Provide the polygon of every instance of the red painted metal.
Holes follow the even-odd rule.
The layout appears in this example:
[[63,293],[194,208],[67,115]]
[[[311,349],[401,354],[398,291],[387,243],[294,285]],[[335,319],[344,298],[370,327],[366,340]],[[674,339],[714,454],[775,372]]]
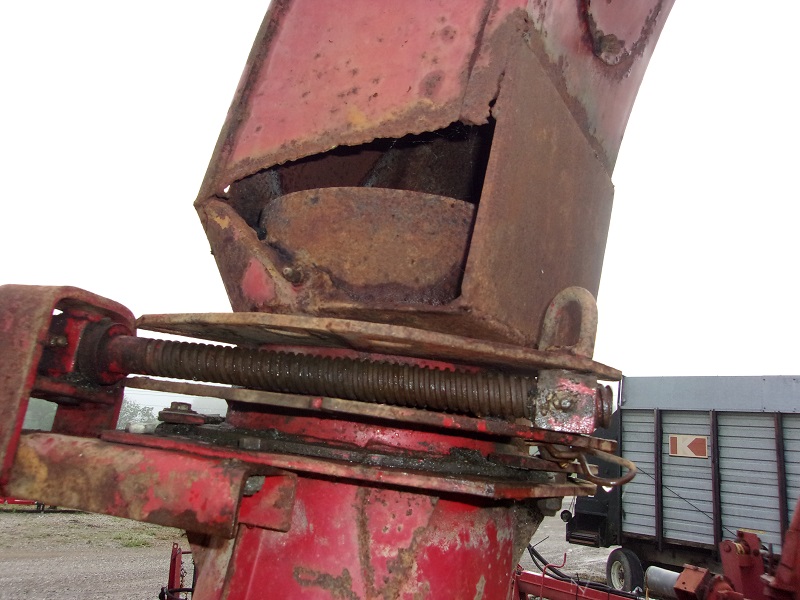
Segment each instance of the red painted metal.
[[472,503],[398,490],[303,478],[298,485],[298,502],[290,530],[284,534],[261,529],[241,528],[230,563],[236,574],[212,594],[206,592],[204,573],[201,569],[195,598],[259,598],[266,588],[277,598],[411,598],[416,597],[439,598],[505,598],[508,592],[508,576],[514,565],[515,546],[530,529],[518,530],[513,515],[503,508],[482,508]]
[[5,488],[12,496],[37,498],[40,502],[107,514],[230,538],[234,536],[240,499],[248,471],[244,465],[139,447],[122,447],[92,439],[46,433],[29,433],[20,437],[17,457]]
[[513,579],[512,596],[513,600],[527,600],[530,595],[551,600],[576,600],[582,598],[589,600],[608,600],[614,594],[607,591],[603,591],[584,586],[571,581],[565,581],[551,577],[543,573],[535,573],[518,569]]
[[167,585],[162,588],[158,596],[159,600],[181,600],[187,597],[186,594],[193,592],[194,582],[194,569],[192,569],[192,585],[187,585],[186,578],[188,574],[184,566],[183,556],[187,555],[191,555],[191,551],[184,551],[177,543],[173,543],[170,556],[170,562]]
[[[62,376],[74,370],[75,352],[87,325],[105,320],[112,326],[129,333],[133,331],[134,316],[124,306],[77,288],[5,285],[0,287],[0,334],[3,342],[0,346],[0,410],[4,416],[0,424],[0,489],[6,483],[12,465],[29,398],[33,396],[59,402],[52,431],[70,430],[77,435],[98,436],[101,430],[115,427],[122,399],[122,386],[100,386],[84,381],[67,381]],[[54,311],[60,313],[54,320]]]
[[[152,317],[140,324],[234,342],[248,348],[282,346],[314,357],[292,362],[283,381],[302,384],[313,376],[335,388],[278,387],[278,393],[228,387],[212,393],[231,401],[228,421],[221,426],[179,404],[163,412],[163,422],[154,436],[111,431],[120,406],[128,357],[152,365],[156,344],[135,339],[132,317],[123,307],[73,288],[0,288],[0,329],[6,342],[0,369],[2,492],[188,529],[198,574],[196,600],[309,597],[324,599],[508,598],[510,572],[548,507],[537,500],[593,492],[594,485],[574,479],[585,453],[613,450],[613,443],[587,436],[609,413],[610,395],[597,385],[598,376],[617,379],[620,372],[591,361],[596,322],[593,294],[597,292],[613,192],[609,177],[632,101],[671,1],[643,0],[634,11],[597,2],[533,3],[521,0],[409,0],[405,2],[274,0],[259,34],[196,203],[234,309],[281,314],[264,315]],[[249,351],[218,351],[221,360],[205,362],[206,354],[180,350],[163,362],[187,378],[214,371],[213,381],[250,386],[260,370]],[[396,364],[465,371],[464,377],[438,377],[459,402],[440,402],[434,389],[397,399],[398,407],[365,403],[394,395],[382,377],[405,371]],[[528,410],[494,410],[502,393],[464,392],[462,382],[496,368],[501,388],[512,374],[538,386],[523,393]],[[53,434],[19,434],[28,397],[33,394],[59,403]],[[366,384],[379,391],[357,402],[320,396],[334,389],[362,390]],[[138,386],[191,393],[213,386],[137,380]],[[378,358],[392,365],[366,375],[348,359]],[[317,368],[321,356],[338,356],[340,369]],[[531,422],[533,398],[542,421]]]
[[431,5],[424,0],[411,0],[390,8],[367,1],[327,2],[323,11],[314,0],[277,1],[262,27],[233,105],[238,111],[226,124],[226,176],[219,179],[235,180],[258,169],[326,151],[335,145],[353,146],[375,139],[437,130],[459,120],[477,123],[486,122],[512,39],[509,21],[530,34],[561,84],[565,99],[602,149],[607,162],[612,164],[644,71],[672,1],[639,2],[633,12],[628,4],[584,1],[576,3],[528,3],[524,1],[450,0]]
[[537,485],[529,481],[498,480],[494,481],[479,477],[454,474],[447,476],[438,475],[421,470],[385,468],[359,465],[343,456],[337,461],[285,454],[230,449],[206,444],[199,444],[172,438],[136,435],[118,431],[108,431],[103,434],[103,439],[108,441],[195,454],[201,456],[219,459],[233,459],[259,466],[304,473],[314,477],[331,478],[364,482],[365,485],[385,486],[424,490],[441,495],[456,494],[476,497],[499,500],[520,500],[592,494],[597,488],[593,485],[554,478]]
[[773,574],[766,577],[770,587],[765,592],[768,598],[779,600],[794,600],[800,597],[800,500],[798,500],[789,529],[784,535],[781,558]]
[[0,504],[17,505],[36,505],[37,503],[36,501],[17,498],[9,497],[0,497]]
[[761,600],[765,597],[763,593],[765,585],[761,578],[764,573],[764,559],[761,553],[760,540],[756,534],[748,532],[739,531],[735,541],[726,540],[720,543],[720,559],[725,576],[731,581],[733,589],[744,594],[746,598],[753,600]]
[[[312,0],[275,2],[260,31],[196,203],[234,310],[302,314],[406,325],[454,335],[468,330],[478,339],[536,347],[546,307],[561,289],[579,285],[596,295],[613,193],[609,176],[635,94],[672,2],[655,0],[638,3],[636,11],[600,6],[598,2],[531,3],[520,0],[444,0],[433,5],[423,0],[377,5],[367,0],[328,2],[324,11]],[[378,238],[409,243],[376,245],[366,258],[359,236],[338,236],[351,227],[347,215],[377,215],[368,222]],[[425,221],[438,235],[419,233],[402,207],[415,202],[425,206]],[[450,205],[474,212],[471,229],[454,228]],[[390,204],[396,216],[375,211]],[[291,222],[280,219],[293,204]],[[462,272],[460,283],[449,275]]]
[[792,522],[782,544],[783,553],[777,563],[771,553],[763,550],[759,537],[755,533],[738,530],[736,539],[721,542],[719,548],[723,574],[718,576],[706,569],[686,564],[684,570],[678,575],[674,585],[674,596],[679,600],[792,600],[800,598],[800,557],[798,553],[798,540],[800,536],[800,502],[798,502]]

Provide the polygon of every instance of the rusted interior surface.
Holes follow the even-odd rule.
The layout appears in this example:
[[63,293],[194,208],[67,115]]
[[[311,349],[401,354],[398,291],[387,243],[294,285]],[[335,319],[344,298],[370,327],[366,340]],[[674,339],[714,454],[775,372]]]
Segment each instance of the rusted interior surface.
[[[451,302],[458,296],[474,213],[474,206],[466,202],[442,196],[381,188],[336,187],[313,189],[284,195],[269,202],[261,212],[259,227],[264,233],[267,251],[286,278],[299,286],[298,302],[307,305],[321,295],[344,302],[353,301],[369,304],[387,302],[425,303],[435,305]],[[387,261],[386,256],[396,256],[394,261]]]

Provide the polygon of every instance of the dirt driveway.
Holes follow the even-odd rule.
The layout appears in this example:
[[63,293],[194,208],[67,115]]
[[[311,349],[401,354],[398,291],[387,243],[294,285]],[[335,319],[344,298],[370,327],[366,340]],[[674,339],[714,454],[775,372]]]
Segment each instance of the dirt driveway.
[[[40,600],[64,600],[94,598],[129,600],[154,600],[167,577],[169,556],[173,541],[184,540],[181,545],[188,546],[180,531],[106,516],[66,511],[37,513],[30,507],[5,508],[0,511],[0,600],[18,600],[24,598]],[[567,563],[563,570],[584,577],[603,578],[608,550],[597,550],[568,545],[564,540],[564,524],[557,516],[545,520],[532,541],[547,559],[559,563],[567,552]],[[529,559],[524,556],[523,567],[533,568]]]
[[102,598],[126,600],[154,600],[166,581],[170,551],[173,542],[181,538],[180,531],[106,516],[64,511],[39,513],[28,507],[0,510],[0,600],[26,598],[62,600],[71,599]]

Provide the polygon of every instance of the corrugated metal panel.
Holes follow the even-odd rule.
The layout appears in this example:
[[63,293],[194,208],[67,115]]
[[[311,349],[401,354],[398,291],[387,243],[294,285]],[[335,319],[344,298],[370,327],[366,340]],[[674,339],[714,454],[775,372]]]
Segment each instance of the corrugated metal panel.
[[769,412],[800,413],[800,376],[741,376],[699,377],[642,377],[624,378],[622,387],[623,407],[632,409],[707,410],[746,412]]
[[787,487],[788,504],[790,513],[789,516],[790,522],[794,511],[795,507],[800,497],[800,415],[784,415],[783,425],[785,461],[786,465]]
[[713,526],[713,499],[711,486],[712,476],[711,459],[704,459],[669,456],[669,435],[710,436],[710,416],[708,412],[663,410],[662,415],[662,456],[663,532],[665,538],[714,545]]
[[655,498],[652,438],[653,434],[653,409],[660,408],[662,417],[663,534],[667,540],[713,544],[712,460],[669,456],[669,434],[711,436],[709,410],[718,410],[721,518],[724,538],[732,538],[739,527],[758,531],[764,543],[771,543],[777,552],[780,547],[780,512],[778,472],[773,412],[782,412],[787,501],[791,519],[800,495],[800,377],[784,377],[695,377],[625,378],[622,390],[623,437],[621,447],[623,455],[640,464],[642,473],[623,493],[623,509],[627,511],[622,531],[655,535]]
[[622,433],[621,448],[624,456],[636,463],[639,473],[633,481],[624,486],[622,493],[622,509],[623,513],[622,532],[655,536],[655,505],[654,498],[655,492],[653,475],[654,469],[653,439],[654,433],[654,413],[650,410],[623,410],[622,415]]
[[777,472],[774,419],[772,414],[752,413],[720,413],[719,418],[719,439],[721,498],[721,514],[724,537],[734,537],[737,530],[743,528],[757,531],[763,543],[772,543],[777,552],[781,540]]

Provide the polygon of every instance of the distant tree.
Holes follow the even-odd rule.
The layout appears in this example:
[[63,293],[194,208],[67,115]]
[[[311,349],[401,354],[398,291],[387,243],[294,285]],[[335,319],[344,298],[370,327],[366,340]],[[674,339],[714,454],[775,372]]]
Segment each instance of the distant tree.
[[144,422],[158,420],[154,412],[152,407],[144,406],[138,404],[127,397],[124,396],[117,425],[117,429],[124,429],[128,423]]

